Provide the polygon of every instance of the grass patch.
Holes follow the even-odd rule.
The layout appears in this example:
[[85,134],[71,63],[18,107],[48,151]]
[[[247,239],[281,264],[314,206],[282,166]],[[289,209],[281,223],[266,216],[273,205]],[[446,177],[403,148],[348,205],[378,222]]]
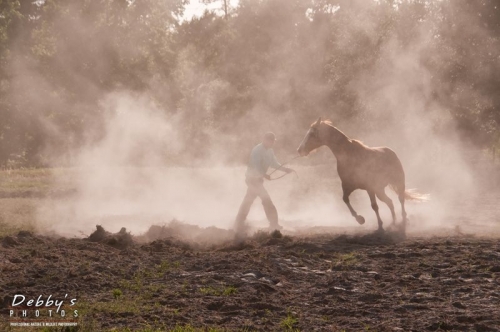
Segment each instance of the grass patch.
[[108,313],[117,314],[126,313],[139,314],[148,310],[152,309],[152,306],[142,303],[136,299],[130,299],[122,298],[117,301],[87,303],[89,302],[80,302],[78,306],[79,312],[82,316],[91,314],[95,312],[98,313]]
[[237,293],[237,288],[233,286],[228,286],[230,287],[226,287],[223,292],[223,295],[228,296],[232,295]]
[[43,204],[39,198],[44,197],[51,192],[59,191],[64,192],[75,188],[75,182],[74,182],[76,171],[73,169],[40,169],[36,168],[30,169],[22,169],[0,169],[0,236],[5,236],[17,234],[20,230],[26,230],[31,232],[35,232],[35,220],[38,220],[37,225],[39,225],[39,209]]
[[233,295],[237,293],[237,288],[233,286],[229,286],[224,288],[217,288],[210,286],[206,287],[202,287],[198,289],[202,294],[206,295],[217,296],[229,296]]
[[217,296],[221,295],[221,291],[213,287],[209,286],[207,287],[202,287],[198,290],[203,294],[206,295],[210,295]]
[[34,220],[36,220],[36,210],[38,202],[34,199],[6,198],[0,200],[0,237],[6,236],[15,235],[21,230],[35,232],[36,228]]
[[358,263],[359,259],[358,255],[356,253],[352,252],[351,253],[343,254],[337,256],[338,263],[341,265],[348,266],[354,265],[354,264]]
[[297,329],[295,329],[295,327],[298,323],[298,319],[295,317],[290,313],[288,313],[286,318],[284,318],[280,323],[280,325],[284,330],[289,331],[300,331]]
[[170,269],[170,265],[168,261],[163,261],[158,265],[156,265],[156,270],[159,274],[163,274],[169,270]]
[[76,171],[72,169],[54,168],[55,169],[44,168],[34,168],[30,169],[20,168],[22,169],[0,170],[0,193],[13,194],[30,191],[31,192],[45,192],[56,189],[71,189],[73,180],[72,174]]
[[112,292],[113,298],[116,300],[122,296],[123,294],[123,292],[119,289],[114,289]]

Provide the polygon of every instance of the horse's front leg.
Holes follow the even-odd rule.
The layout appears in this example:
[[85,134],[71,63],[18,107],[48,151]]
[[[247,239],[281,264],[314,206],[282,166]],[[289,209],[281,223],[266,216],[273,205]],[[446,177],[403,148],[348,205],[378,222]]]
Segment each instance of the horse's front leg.
[[349,199],[350,194],[355,190],[351,187],[343,183],[342,185],[343,193],[343,200],[349,209],[353,217],[355,217],[356,221],[360,224],[364,224],[365,220],[363,216],[357,214],[356,212],[351,205]]
[[379,214],[379,209],[376,201],[375,192],[371,190],[367,190],[371,203],[372,208],[375,212],[377,217],[378,223],[378,228],[381,232],[383,229],[382,225],[383,223]]

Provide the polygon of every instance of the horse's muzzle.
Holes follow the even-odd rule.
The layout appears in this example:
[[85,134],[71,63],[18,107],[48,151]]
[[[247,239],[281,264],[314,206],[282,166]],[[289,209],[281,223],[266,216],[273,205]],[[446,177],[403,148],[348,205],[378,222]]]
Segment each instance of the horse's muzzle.
[[304,146],[300,146],[297,150],[298,154],[302,157],[304,157],[308,155],[309,153],[305,151],[306,150],[302,147]]

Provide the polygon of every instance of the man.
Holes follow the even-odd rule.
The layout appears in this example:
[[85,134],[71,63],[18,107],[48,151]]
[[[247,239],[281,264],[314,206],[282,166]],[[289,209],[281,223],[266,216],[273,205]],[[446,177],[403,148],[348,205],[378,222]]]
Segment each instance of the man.
[[270,177],[267,173],[269,167],[276,169],[280,169],[287,173],[294,172],[289,168],[281,166],[277,160],[272,149],[276,139],[274,133],[269,132],[264,135],[263,142],[255,146],[252,150],[246,174],[246,183],[248,187],[247,191],[236,218],[236,230],[240,232],[250,210],[252,204],[257,197],[261,199],[267,219],[270,223],[270,230],[282,229],[278,222],[278,213],[267,191],[263,185],[264,179],[270,180]]

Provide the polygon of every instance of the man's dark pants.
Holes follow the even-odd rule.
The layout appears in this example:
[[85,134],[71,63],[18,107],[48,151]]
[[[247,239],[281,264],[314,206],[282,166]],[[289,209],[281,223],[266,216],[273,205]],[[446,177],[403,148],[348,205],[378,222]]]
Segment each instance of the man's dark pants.
[[246,219],[250,210],[251,206],[256,198],[259,197],[262,202],[266,216],[270,223],[270,227],[274,227],[278,226],[278,215],[277,210],[272,201],[267,191],[263,185],[264,179],[260,178],[247,178],[246,181],[247,187],[247,191],[239,210],[238,214],[236,218],[236,227],[241,227]]

